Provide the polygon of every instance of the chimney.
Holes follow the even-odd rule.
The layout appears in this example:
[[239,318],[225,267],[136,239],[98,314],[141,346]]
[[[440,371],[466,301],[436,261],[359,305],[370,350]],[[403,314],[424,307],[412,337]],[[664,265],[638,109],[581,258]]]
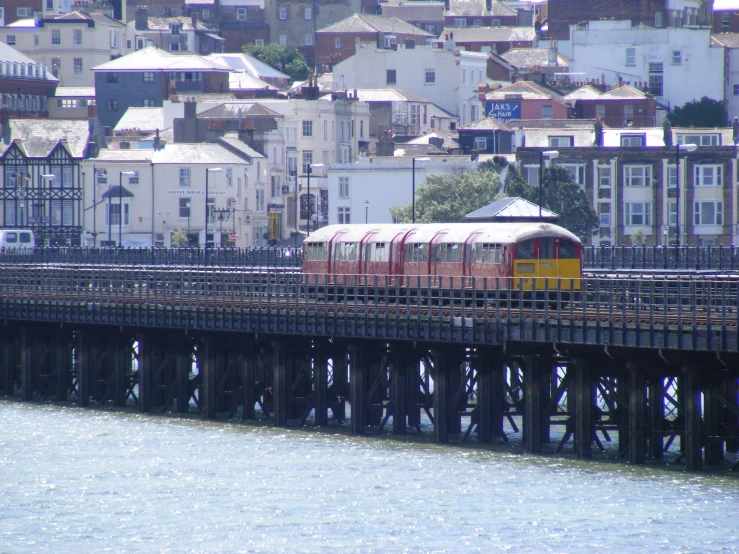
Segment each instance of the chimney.
[[160,149],[160,142],[159,129],[157,128],[155,132],[155,137],[153,143],[153,148],[155,151]]
[[193,28],[196,29],[197,29],[198,16],[198,13],[194,11],[192,11],[191,14],[191,23]]
[[444,9],[445,11],[449,11],[450,9],[450,0],[444,0]]
[[486,10],[487,12],[491,12],[492,10],[492,0],[486,0]]
[[184,103],[184,119],[196,119],[196,103],[194,98],[188,98]]
[[135,13],[135,30],[148,30],[148,6],[137,6]]
[[555,41],[550,41],[548,51],[548,66],[553,67],[558,65],[557,47]]
[[9,122],[9,111],[7,108],[4,108],[0,109],[0,133],[3,130],[8,126]]

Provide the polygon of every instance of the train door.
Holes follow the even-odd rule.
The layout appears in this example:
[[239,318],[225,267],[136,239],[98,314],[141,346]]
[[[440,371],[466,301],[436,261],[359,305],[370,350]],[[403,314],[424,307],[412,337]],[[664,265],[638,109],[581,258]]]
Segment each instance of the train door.
[[445,232],[440,232],[431,239],[428,263],[428,273],[431,285],[432,286],[442,286],[442,278],[440,274],[440,268],[439,264],[443,263],[442,256],[442,247],[441,242],[447,233]]
[[[579,290],[580,286],[581,269],[581,247],[577,244],[567,239],[558,239],[556,245],[556,258],[557,276],[562,279],[576,279],[572,284],[574,289]],[[570,287],[570,282],[566,281],[562,283],[562,287],[566,289]]]
[[[463,259],[463,276],[468,277],[473,275],[472,264],[474,263],[475,253],[474,249],[477,238],[482,235],[482,232],[477,232],[471,234],[465,241]],[[463,286],[471,286],[471,280],[463,279]]]
[[336,263],[338,254],[338,250],[337,246],[340,238],[346,233],[344,232],[338,232],[331,238],[329,243],[328,262],[328,270],[327,274],[330,275],[336,271]]
[[367,275],[374,272],[371,268],[371,262],[373,262],[373,251],[372,251],[374,244],[372,239],[378,232],[370,232],[361,239],[360,244],[359,254],[358,275],[361,275],[360,283],[364,283]]
[[557,284],[556,280],[557,274],[557,269],[555,261],[555,237],[542,237],[538,239],[537,254],[536,271],[537,277],[535,285],[537,290],[543,290],[547,286],[551,289],[556,288]]

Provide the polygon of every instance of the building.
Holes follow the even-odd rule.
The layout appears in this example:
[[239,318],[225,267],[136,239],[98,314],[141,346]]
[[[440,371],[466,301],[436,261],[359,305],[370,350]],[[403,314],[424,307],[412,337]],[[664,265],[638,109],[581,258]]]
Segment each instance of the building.
[[32,18],[34,13],[42,12],[42,0],[4,0],[3,4],[0,8],[0,27],[10,25],[20,20]]
[[99,117],[102,125],[112,130],[129,107],[162,107],[163,101],[171,96],[229,92],[229,67],[197,55],[177,54],[150,47],[94,67],[96,98]]
[[395,17],[419,28],[423,29],[434,36],[438,36],[442,31],[444,27],[444,17],[445,3],[432,1],[416,2],[411,2],[399,0],[391,0],[380,4],[383,16]]
[[53,96],[49,97],[48,101],[49,111],[48,116],[52,118],[87,118],[90,114],[92,110],[96,110],[95,105],[95,92],[93,87],[57,87]]
[[127,43],[129,50],[139,50],[152,46],[172,52],[188,52],[205,55],[224,52],[225,40],[217,34],[214,28],[200,21],[197,12],[192,12],[191,16],[165,17],[149,17],[147,6],[139,6],[136,11],[134,20],[127,23]]
[[[98,156],[85,161],[82,170],[85,177],[85,197],[92,208],[85,211],[85,246],[113,244],[128,247],[172,246],[172,236],[179,230],[187,235],[192,246],[203,246],[207,243],[209,247],[250,246],[256,242],[251,220],[256,200],[254,183],[250,179],[251,160],[217,144],[168,144],[160,148],[125,150],[102,149]],[[206,202],[208,214],[206,235]]]
[[60,86],[69,87],[94,87],[94,75],[88,70],[94,66],[100,64],[127,53],[125,34],[125,26],[105,14],[73,12],[68,14],[46,16],[36,19],[19,20],[11,26],[0,28],[0,39],[34,60],[38,64],[45,65],[60,80]]
[[464,216],[464,222],[519,222],[542,221],[550,221],[555,224],[557,220],[557,214],[519,197],[509,197],[496,200],[489,204]]
[[471,154],[473,151],[479,154],[510,154],[513,150],[513,131],[503,123],[492,117],[487,117],[460,127],[458,130],[459,136],[459,144],[464,154]]
[[730,121],[739,116],[739,33],[728,32],[726,33],[714,34],[712,38],[714,45],[723,48],[724,54],[724,97],[727,119]]
[[724,33],[729,32],[734,33],[739,32],[739,1],[735,0],[713,0],[713,30],[717,33]]
[[634,87],[625,85],[605,91],[601,90],[594,85],[585,85],[564,96],[564,101],[572,106],[574,118],[593,120],[597,118],[610,127],[621,127],[629,125],[636,127],[655,127],[663,122],[657,120],[656,102],[651,94],[643,92]]
[[287,88],[290,82],[290,76],[270,66],[258,59],[245,53],[223,53],[221,54],[212,54],[206,57],[210,60],[228,66],[233,74],[245,74],[253,78],[265,82],[279,90],[283,90]]
[[3,42],[0,42],[0,108],[17,117],[45,117],[49,115],[48,97],[53,96],[60,81],[50,73],[45,65],[39,63]]
[[469,51],[502,54],[513,48],[531,48],[537,45],[536,30],[532,27],[491,27],[451,28],[447,27],[440,35],[437,42],[443,43],[444,47],[450,49],[463,49]]
[[0,175],[0,228],[29,228],[33,230],[37,245],[51,246],[56,245],[77,246],[81,244],[84,211],[83,180],[80,169],[82,162],[96,146],[91,146],[95,139],[87,119],[8,119],[8,112],[3,109],[0,113],[0,164],[2,168]]
[[519,12],[505,3],[494,0],[447,0],[444,15],[444,24],[447,29],[456,28],[479,27],[495,27],[534,26],[530,11],[528,19],[522,14],[522,21],[519,21]]
[[556,48],[513,48],[500,55],[491,52],[489,61],[487,74],[489,78],[498,81],[533,81],[541,84],[554,81],[559,73],[569,73],[569,58],[557,52]]
[[568,108],[562,97],[557,92],[530,81],[521,81],[504,87],[484,93],[485,111],[487,117],[493,117],[502,122],[519,119],[568,119]]
[[240,52],[245,44],[265,44],[270,42],[270,30],[266,10],[265,0],[218,0],[219,27],[222,37],[226,40],[224,52]]
[[354,55],[357,51],[357,44],[371,42],[379,49],[395,50],[401,48],[412,49],[425,44],[435,38],[432,34],[394,17],[360,14],[355,14],[343,20],[323,28],[315,33],[316,47],[316,56],[315,65],[322,71],[331,71],[336,64]]

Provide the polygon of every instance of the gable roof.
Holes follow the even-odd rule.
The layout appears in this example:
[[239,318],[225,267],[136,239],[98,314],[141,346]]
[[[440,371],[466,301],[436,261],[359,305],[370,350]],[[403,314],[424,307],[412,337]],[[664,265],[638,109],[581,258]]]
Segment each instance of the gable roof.
[[114,128],[114,132],[118,132],[135,129],[144,132],[164,129],[164,107],[129,107]]
[[520,81],[493,91],[486,92],[486,99],[491,100],[511,100],[505,96],[514,94],[520,95],[523,100],[536,99],[543,100],[550,99],[558,102],[563,103],[563,97],[558,93],[552,90],[546,88],[532,81]]
[[401,20],[395,17],[361,14],[355,14],[351,16],[317,31],[317,33],[373,33],[377,32],[388,33],[396,33],[429,37],[433,37],[434,35]]
[[259,79],[271,78],[278,79],[290,79],[289,75],[283,73],[256,58],[245,53],[214,53],[205,57],[207,59],[229,67],[233,71],[244,72]]
[[512,131],[506,124],[493,117],[487,117],[467,124],[458,128],[458,130],[499,130]]
[[229,72],[229,91],[264,90],[279,90],[278,88],[256,77],[244,72]]
[[90,135],[87,119],[10,119],[8,125],[2,132],[2,139],[0,143],[0,156],[5,155],[15,141],[20,141],[18,144],[28,157],[40,158],[49,156],[60,143],[66,148],[72,157],[79,158],[84,157]]
[[[45,64],[39,64],[33,59],[29,57],[2,41],[0,41],[0,61],[5,62],[12,62],[37,65],[41,66]],[[33,78],[34,81],[58,82],[60,80],[51,73],[52,72],[47,70],[46,79]],[[14,77],[14,79],[24,80],[22,78]]]
[[439,36],[439,40],[443,40],[447,36],[458,42],[533,42],[536,37],[536,30],[532,27],[477,27],[459,28],[452,27],[450,28],[445,28]]
[[491,10],[487,11],[486,0],[451,0],[449,11],[445,12],[445,17],[462,16],[491,16],[516,17],[518,12],[496,0],[491,1]]
[[147,22],[148,29],[135,29],[136,20],[129,21],[127,25],[130,29],[140,34],[144,34],[147,32],[154,32],[169,31],[172,23],[181,23],[181,31],[192,31],[213,32],[215,28],[206,24],[199,20],[195,21],[197,25],[193,26],[191,16],[179,16],[175,17],[148,17]]
[[464,216],[464,220],[487,219],[541,219],[557,219],[557,214],[537,205],[519,197],[510,197],[497,200],[487,205]]
[[101,196],[103,199],[108,198],[127,198],[134,197],[134,194],[126,188],[119,185],[109,186]]
[[[502,54],[499,56],[518,68],[527,68],[537,65],[541,67],[549,67],[548,62],[549,48],[514,48]],[[558,52],[557,55],[557,67],[568,67],[570,61],[568,57]]]
[[240,102],[225,102],[214,107],[197,114],[198,118],[208,119],[210,118],[221,119],[225,118],[256,117],[260,117],[283,118],[281,114],[254,101]]
[[137,72],[146,71],[189,71],[226,72],[230,69],[225,65],[194,54],[176,54],[165,51],[152,46],[133,52],[129,54],[93,67],[93,71]]
[[607,100],[621,100],[628,99],[632,100],[647,99],[647,94],[629,85],[623,85],[608,91],[604,92],[591,85],[585,85],[569,93],[562,98],[567,101],[590,100],[606,101]]

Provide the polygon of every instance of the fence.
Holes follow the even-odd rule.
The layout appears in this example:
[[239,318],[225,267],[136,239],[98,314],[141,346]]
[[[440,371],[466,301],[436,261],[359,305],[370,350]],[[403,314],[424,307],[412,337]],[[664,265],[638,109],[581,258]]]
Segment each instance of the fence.
[[627,269],[680,270],[739,270],[739,246],[711,246],[707,247],[687,246],[630,246],[622,245],[620,246],[597,246],[583,247],[583,268],[588,269]]

